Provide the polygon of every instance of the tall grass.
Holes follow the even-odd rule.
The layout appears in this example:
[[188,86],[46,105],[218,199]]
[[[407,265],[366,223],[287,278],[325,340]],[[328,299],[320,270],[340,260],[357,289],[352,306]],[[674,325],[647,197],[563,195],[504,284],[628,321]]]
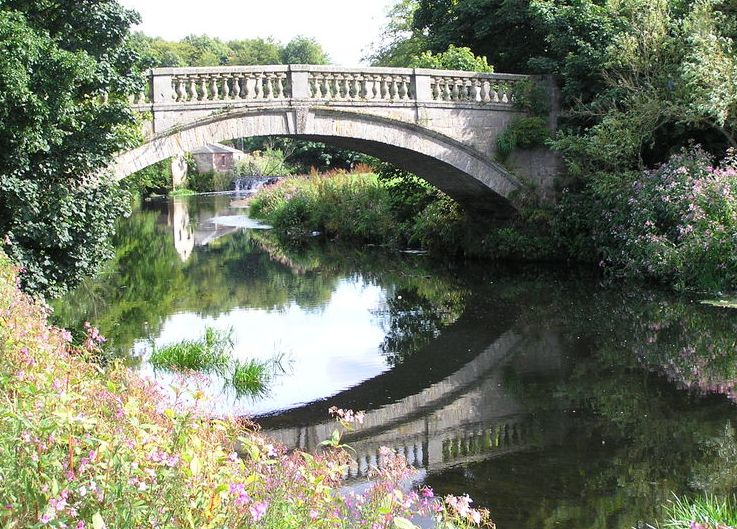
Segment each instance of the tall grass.
[[299,238],[317,231],[331,237],[364,242],[385,242],[396,237],[396,223],[391,211],[391,194],[374,173],[345,173],[338,172],[327,175],[315,175],[283,179],[278,184],[264,189],[255,196],[251,203],[251,214],[266,219],[278,230],[291,238]]
[[721,498],[709,494],[693,498],[685,498],[677,497],[666,506],[666,517],[665,527],[676,529],[731,529],[737,527],[737,498],[733,496]]
[[253,358],[243,362],[239,361],[234,362],[230,382],[234,390],[237,397],[247,396],[261,396],[266,394],[271,376],[268,363]]
[[208,327],[202,338],[195,340],[185,340],[159,348],[155,348],[150,357],[150,362],[155,369],[166,370],[194,371],[207,374],[212,373],[225,374],[229,369],[231,362],[230,353],[233,346],[232,331],[221,331]]

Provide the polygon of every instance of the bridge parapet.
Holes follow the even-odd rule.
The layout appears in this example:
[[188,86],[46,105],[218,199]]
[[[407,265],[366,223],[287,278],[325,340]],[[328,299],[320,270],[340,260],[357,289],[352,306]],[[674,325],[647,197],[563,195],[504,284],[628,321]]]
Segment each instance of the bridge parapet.
[[524,75],[504,74],[410,68],[348,68],[319,65],[268,65],[264,66],[232,66],[153,69],[149,71],[147,89],[132,98],[132,103],[141,110],[150,110],[152,106],[171,105],[223,104],[227,105],[302,100],[313,103],[336,102],[396,103],[422,103],[495,105],[507,110],[514,107],[513,85],[530,78]]

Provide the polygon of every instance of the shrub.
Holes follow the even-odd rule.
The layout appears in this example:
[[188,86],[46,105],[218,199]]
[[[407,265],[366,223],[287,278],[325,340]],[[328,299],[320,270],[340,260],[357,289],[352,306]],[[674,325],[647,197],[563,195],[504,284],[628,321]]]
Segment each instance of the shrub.
[[588,226],[593,245],[601,258],[601,265],[614,276],[650,279],[670,284],[680,289],[721,290],[737,288],[737,159],[731,151],[721,165],[714,167],[710,156],[698,147],[685,150],[673,156],[659,168],[649,171],[614,174],[602,173],[595,175],[575,201],[565,201],[557,216],[565,218],[568,213],[566,206],[573,203]]
[[515,148],[530,148],[543,145],[550,137],[550,132],[546,118],[535,116],[527,117],[515,118],[503,132],[498,137],[496,142],[497,148],[497,158],[502,162],[506,160]]
[[411,61],[410,67],[436,69],[457,70],[481,72],[494,72],[493,66],[489,65],[485,56],[476,56],[469,47],[457,47],[451,44],[445,52],[434,54],[430,51],[426,51]]

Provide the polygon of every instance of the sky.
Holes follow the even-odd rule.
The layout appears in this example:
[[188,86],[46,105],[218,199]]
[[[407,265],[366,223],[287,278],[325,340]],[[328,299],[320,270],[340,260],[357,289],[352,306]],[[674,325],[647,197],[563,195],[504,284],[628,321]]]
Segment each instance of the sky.
[[385,20],[385,14],[392,0],[120,0],[123,5],[135,9],[142,15],[143,23],[133,29],[169,40],[178,40],[190,34],[205,34],[225,40],[264,37],[273,37],[284,44],[296,36],[301,35],[315,38],[327,52],[332,62],[338,65],[353,66],[360,64],[373,42],[377,42]]

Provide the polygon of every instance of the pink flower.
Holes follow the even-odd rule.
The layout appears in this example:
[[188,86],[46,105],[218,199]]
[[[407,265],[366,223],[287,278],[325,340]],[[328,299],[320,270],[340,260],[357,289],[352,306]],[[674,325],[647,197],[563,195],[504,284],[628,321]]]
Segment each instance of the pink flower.
[[264,501],[255,504],[249,508],[250,513],[254,521],[257,522],[262,519],[265,514],[268,507],[268,502]]

